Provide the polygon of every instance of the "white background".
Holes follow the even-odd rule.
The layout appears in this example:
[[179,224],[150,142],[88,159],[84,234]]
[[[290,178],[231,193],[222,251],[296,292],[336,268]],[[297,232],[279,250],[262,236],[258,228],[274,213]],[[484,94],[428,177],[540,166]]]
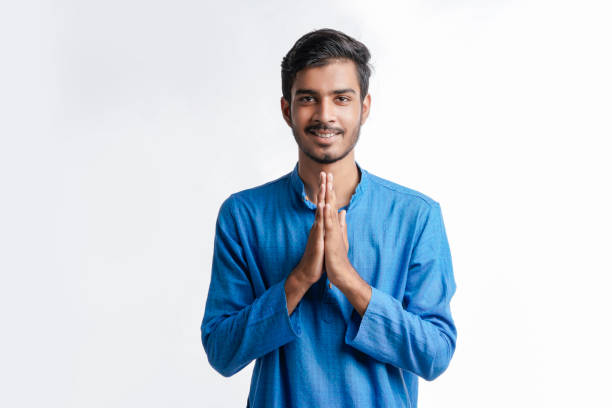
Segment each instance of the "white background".
[[610,150],[612,97],[611,10],[606,1],[427,1],[378,4],[370,1],[249,2],[149,1],[96,1],[14,2],[0,6],[0,315],[2,323],[0,355],[0,406],[14,407],[246,407],[252,364],[230,378],[222,377],[209,366],[199,336],[210,275],[215,220],[220,203],[233,192],[267,182],[289,172],[297,160],[297,146],[280,113],[280,61],[299,36],[322,26],[340,29],[364,42],[373,54],[372,111],[356,149],[356,159],[372,173],[423,192],[442,204],[458,289],[451,305],[458,331],[457,348],[449,369],[433,382],[420,381],[419,407],[611,406],[610,295],[612,207]]

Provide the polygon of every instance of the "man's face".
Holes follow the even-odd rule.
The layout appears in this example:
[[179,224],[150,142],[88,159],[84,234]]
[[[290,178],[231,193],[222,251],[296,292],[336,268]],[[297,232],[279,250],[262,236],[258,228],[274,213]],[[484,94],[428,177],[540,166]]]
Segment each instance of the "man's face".
[[323,66],[306,68],[298,72],[291,91],[292,101],[290,107],[285,98],[280,98],[284,117],[291,128],[295,139],[301,151],[314,161],[323,164],[328,164],[342,159],[352,151],[358,140],[361,126],[365,121],[369,113],[370,96],[368,94],[362,104],[356,66],[352,60],[333,60]]

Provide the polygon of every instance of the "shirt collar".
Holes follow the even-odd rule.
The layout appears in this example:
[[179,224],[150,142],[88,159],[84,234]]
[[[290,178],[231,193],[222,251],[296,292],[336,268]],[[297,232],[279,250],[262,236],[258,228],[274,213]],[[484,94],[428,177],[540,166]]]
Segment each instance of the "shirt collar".
[[[300,177],[298,171],[298,163],[297,161],[290,176],[290,183],[294,194],[301,203],[312,210],[316,210],[316,205],[307,199],[305,189],[304,183]],[[362,195],[366,192],[369,185],[369,173],[360,166],[356,160],[355,163],[361,174],[360,180],[347,206],[339,208],[338,210],[344,209],[348,210],[353,207]]]

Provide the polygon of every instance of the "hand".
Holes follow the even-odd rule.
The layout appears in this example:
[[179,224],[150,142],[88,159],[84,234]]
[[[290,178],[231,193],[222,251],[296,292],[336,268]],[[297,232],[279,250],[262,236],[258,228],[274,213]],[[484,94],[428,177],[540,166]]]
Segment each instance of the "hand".
[[320,187],[318,195],[316,212],[315,216],[315,220],[311,228],[304,254],[295,270],[301,280],[309,285],[313,284],[319,280],[323,273],[324,259],[324,207],[326,191],[326,186],[325,173],[321,171],[320,178]]
[[345,281],[351,278],[352,267],[348,258],[348,251],[349,245],[347,235],[346,214],[346,210],[342,210],[339,214],[337,208],[335,190],[333,186],[333,176],[330,172],[327,176],[325,203],[324,220],[325,235],[324,233],[324,261],[329,280],[337,286],[340,282]]

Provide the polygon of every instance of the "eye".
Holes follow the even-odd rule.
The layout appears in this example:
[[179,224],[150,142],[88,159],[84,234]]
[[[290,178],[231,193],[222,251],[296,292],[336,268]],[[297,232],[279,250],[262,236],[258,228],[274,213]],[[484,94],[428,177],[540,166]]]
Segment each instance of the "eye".
[[350,102],[350,98],[345,96],[338,96],[338,100],[341,102],[346,103],[346,102]]
[[300,102],[309,102],[315,99],[312,96],[308,95],[301,97],[299,99]]

